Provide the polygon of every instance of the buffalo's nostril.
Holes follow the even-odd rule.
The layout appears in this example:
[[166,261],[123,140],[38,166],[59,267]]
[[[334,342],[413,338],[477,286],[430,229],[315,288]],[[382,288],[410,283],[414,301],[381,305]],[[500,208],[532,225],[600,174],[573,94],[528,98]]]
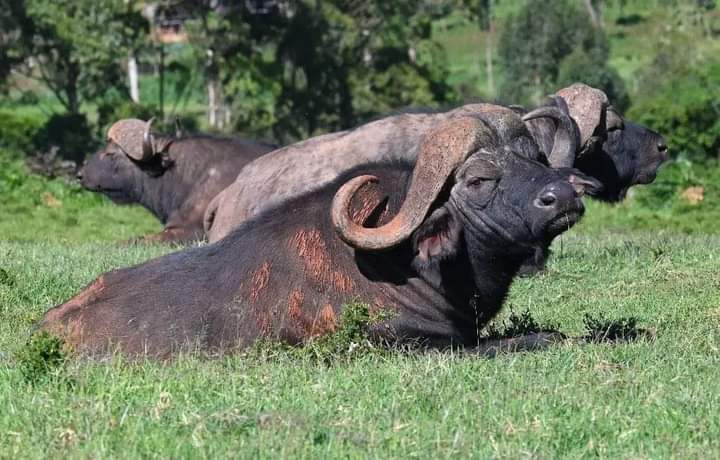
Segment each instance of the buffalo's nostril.
[[83,173],[82,171],[78,171],[76,174],[76,178],[79,180],[82,180],[83,178]]
[[668,149],[667,143],[660,141],[657,145],[658,150],[662,153],[666,153]]
[[551,206],[556,203],[557,199],[556,195],[552,192],[547,192],[539,197],[539,201],[542,206]]

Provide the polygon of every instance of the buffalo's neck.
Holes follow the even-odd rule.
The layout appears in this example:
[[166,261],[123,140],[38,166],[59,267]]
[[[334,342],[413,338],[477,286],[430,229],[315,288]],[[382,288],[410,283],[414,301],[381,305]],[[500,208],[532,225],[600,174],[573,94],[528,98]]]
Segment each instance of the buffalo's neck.
[[[510,287],[522,264],[536,250],[533,245],[522,242],[514,241],[510,235],[503,231],[501,226],[493,222],[475,219],[471,222],[461,213],[457,213],[457,218],[463,221],[463,228],[464,252],[458,255],[463,260],[455,262],[466,270],[466,278],[462,281],[467,286],[472,288],[472,314],[478,328],[482,328],[500,311]],[[462,300],[468,299],[466,292]]]
[[479,238],[473,235],[466,235],[468,250],[471,254],[469,261],[472,268],[472,276],[476,294],[478,312],[485,322],[493,318],[500,310],[514,278],[517,274],[522,264],[533,252],[534,248],[524,246],[520,247],[499,241],[493,242]]
[[180,209],[187,199],[191,189],[191,179],[184,177],[182,163],[175,163],[161,174],[158,176],[143,174],[136,189],[140,191],[138,198],[139,203],[153,213],[164,224],[168,221],[175,212]]
[[[382,272],[364,273],[381,282],[372,289],[381,288],[387,301],[394,306],[398,313],[389,323],[394,334],[401,338],[417,339],[432,346],[471,345],[477,343],[479,331],[500,309],[509,287],[522,259],[519,255],[511,258],[517,262],[508,263],[507,254],[488,244],[481,249],[476,243],[462,246],[456,256],[415,273],[408,274],[406,264],[398,264],[397,255],[390,255],[381,265],[377,259],[371,265],[375,267],[383,266]],[[470,260],[469,252],[483,255],[477,260]],[[390,273],[394,265],[397,269],[395,273]],[[379,332],[384,335],[385,329]]]

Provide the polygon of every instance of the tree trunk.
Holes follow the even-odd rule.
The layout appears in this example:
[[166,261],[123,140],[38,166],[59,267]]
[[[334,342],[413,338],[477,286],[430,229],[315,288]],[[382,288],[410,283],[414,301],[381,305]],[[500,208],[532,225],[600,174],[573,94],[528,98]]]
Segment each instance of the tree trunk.
[[71,113],[76,114],[80,113],[80,104],[78,90],[79,70],[75,64],[71,64],[67,74],[67,82],[65,91],[67,95],[68,109]]
[[224,105],[221,85],[217,78],[213,77],[209,77],[207,86],[208,96],[208,123],[210,127],[221,131],[229,122],[229,111]]
[[494,74],[493,67],[493,48],[495,28],[494,23],[490,17],[488,30],[486,35],[485,46],[485,56],[488,87],[488,96],[493,97],[495,96]]
[[597,8],[594,6],[592,0],[584,0],[584,3],[590,17],[593,27],[598,28],[602,28],[601,4],[598,0]]
[[164,44],[161,43],[160,48],[159,78],[159,109],[161,121],[165,122],[164,121],[164,84],[165,70],[165,66],[164,62],[165,56]]
[[128,59],[128,74],[131,100],[136,103],[140,102],[139,90],[137,61],[135,55],[131,54]]
[[217,124],[217,97],[215,83],[214,79],[210,79],[207,84],[208,96],[208,123],[211,128],[215,128]]

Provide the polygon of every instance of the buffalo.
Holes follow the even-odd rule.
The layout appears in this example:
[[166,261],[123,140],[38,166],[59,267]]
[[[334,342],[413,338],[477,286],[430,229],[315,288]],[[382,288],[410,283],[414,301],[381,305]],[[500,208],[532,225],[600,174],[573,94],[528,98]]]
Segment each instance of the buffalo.
[[[601,181],[603,188],[595,190],[594,196],[609,201],[622,200],[630,185],[652,182],[661,163],[667,159],[667,146],[660,135],[644,127],[626,122],[609,103],[606,95],[601,91],[582,84],[575,84],[558,92],[546,105],[530,112],[518,107],[506,108],[491,104],[471,104],[443,113],[403,113],[378,120],[348,131],[323,135],[282,148],[247,165],[232,185],[221,192],[208,207],[204,223],[209,242],[218,241],[243,222],[287,199],[325,186],[349,169],[368,161],[416,161],[422,135],[445,121],[470,115],[496,114],[491,121],[506,145],[534,144],[546,155],[546,161],[553,167],[576,167],[586,174]],[[529,273],[543,269],[550,244],[549,240],[539,246],[537,252],[524,266],[523,273]],[[518,113],[524,117],[524,127],[511,122],[507,112]]]
[[[660,167],[668,158],[668,147],[664,138],[656,132],[640,125],[625,120],[609,102],[606,95],[601,91],[579,83],[558,91],[555,96],[550,97],[545,105],[528,113],[521,109],[528,128],[542,151],[550,153],[548,160],[552,167],[575,167],[587,174],[598,179],[604,187],[593,196],[598,199],[609,202],[617,202],[622,200],[631,186],[638,184],[649,184],[654,180]],[[565,149],[556,149],[555,144],[558,140],[569,147]],[[566,139],[558,135],[568,131],[576,133]]]
[[371,309],[387,313],[370,331],[375,338],[441,347],[451,345],[472,347],[478,343],[478,330],[499,311],[514,276],[538,243],[556,236],[576,223],[583,213],[582,194],[596,192],[600,183],[572,168],[553,169],[536,160],[541,156],[535,144],[507,134],[524,128],[521,118],[509,110],[499,109],[445,121],[424,135],[417,160],[399,158],[367,160],[304,194],[292,197],[250,219],[219,242],[176,252],[136,266],[103,274],[72,299],[47,311],[39,328],[59,336],[78,353],[100,354],[119,351],[131,357],[168,358],[189,348],[215,354],[242,349],[261,339],[300,344],[336,329],[344,301],[355,299],[367,303]]
[[165,226],[162,232],[144,237],[145,241],[172,242],[185,242],[204,239],[203,218],[207,206],[218,193],[233,182],[241,168],[249,162],[272,150],[276,146],[234,138],[223,138],[204,135],[194,135],[186,137],[154,135],[151,131],[151,123],[133,119],[124,119],[113,124],[108,131],[106,146],[91,157],[77,175],[84,188],[102,193],[118,204],[140,203],[157,217]]

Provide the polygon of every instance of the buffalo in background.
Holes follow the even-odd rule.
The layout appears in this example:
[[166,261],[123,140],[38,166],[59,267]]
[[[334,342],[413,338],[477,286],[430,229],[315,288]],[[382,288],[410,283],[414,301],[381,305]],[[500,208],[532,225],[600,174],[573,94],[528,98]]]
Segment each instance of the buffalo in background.
[[[513,277],[538,244],[556,236],[577,222],[583,212],[582,194],[596,191],[600,183],[571,168],[552,169],[536,160],[542,156],[534,143],[508,134],[526,131],[521,118],[509,109],[488,106],[484,112],[448,120],[424,135],[417,160],[379,158],[353,166],[341,174],[250,219],[219,242],[173,253],[137,266],[104,274],[71,300],[46,312],[40,327],[58,335],[79,353],[99,353],[119,350],[131,356],[168,357],[188,347],[215,353],[243,348],[261,339],[299,343],[334,330],[344,303],[355,298],[389,314],[370,331],[374,336],[393,341],[412,341],[434,346],[479,344],[478,330],[500,310]],[[469,301],[477,295],[475,308]]]
[[[546,155],[545,161],[557,168],[575,166],[586,174],[600,180],[603,186],[594,190],[593,195],[608,201],[620,201],[632,184],[652,182],[661,163],[667,159],[667,146],[660,135],[642,126],[626,123],[610,104],[604,92],[582,84],[576,84],[559,91],[546,105],[528,113],[525,109],[516,107],[504,109],[494,104],[469,104],[443,113],[403,113],[378,120],[348,131],[323,135],[279,149],[247,165],[232,185],[220,193],[209,206],[205,218],[205,230],[210,242],[218,241],[247,220],[292,198],[324,187],[349,169],[368,162],[415,161],[424,135],[445,121],[472,115],[482,116],[495,113],[490,122],[507,145],[516,148],[530,143]],[[523,265],[522,273],[531,273],[544,268],[551,240],[538,244],[536,253]],[[524,116],[524,125],[518,126],[508,112],[514,112]]]
[[186,242],[204,239],[203,217],[209,203],[219,192],[232,183],[243,166],[275,148],[275,146],[236,138],[225,138],[206,135],[194,135],[186,137],[154,135],[151,131],[151,122],[134,119],[124,119],[113,124],[108,131],[106,146],[91,157],[77,175],[83,187],[90,190],[103,193],[117,204],[139,203],[155,215],[166,227],[159,233],[144,237],[144,241],[171,242]]

